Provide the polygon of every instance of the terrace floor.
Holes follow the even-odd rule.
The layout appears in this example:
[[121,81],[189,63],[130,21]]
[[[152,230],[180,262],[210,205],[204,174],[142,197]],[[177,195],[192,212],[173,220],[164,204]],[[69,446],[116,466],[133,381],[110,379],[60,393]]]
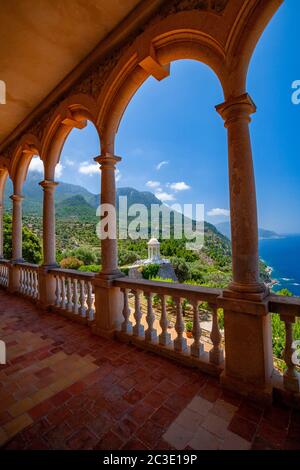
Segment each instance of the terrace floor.
[[8,357],[7,365],[0,367],[0,445],[5,449],[162,449],[300,449],[300,412],[277,406],[263,408],[222,390],[215,379],[135,347],[93,336],[88,327],[74,323],[51,313],[43,314],[30,302],[0,291],[0,338],[6,342]]

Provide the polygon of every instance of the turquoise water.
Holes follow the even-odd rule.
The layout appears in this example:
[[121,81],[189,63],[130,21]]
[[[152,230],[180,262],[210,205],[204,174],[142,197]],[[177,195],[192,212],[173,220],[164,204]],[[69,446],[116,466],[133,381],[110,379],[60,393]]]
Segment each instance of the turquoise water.
[[285,288],[289,289],[294,295],[300,296],[300,235],[293,235],[278,239],[272,239],[260,240],[259,247],[260,257],[265,261],[267,265],[273,267],[272,278],[278,280],[279,284],[273,287],[275,291]]

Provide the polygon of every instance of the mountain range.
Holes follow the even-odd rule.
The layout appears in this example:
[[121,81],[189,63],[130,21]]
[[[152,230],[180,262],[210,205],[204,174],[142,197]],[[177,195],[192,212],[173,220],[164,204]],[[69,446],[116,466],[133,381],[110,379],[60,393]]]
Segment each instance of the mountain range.
[[[99,204],[100,198],[100,194],[94,194],[81,186],[63,182],[59,182],[55,192],[56,218],[66,221],[74,221],[91,222],[100,221],[96,214],[96,210]],[[41,178],[40,173],[30,171],[23,186],[23,194],[24,198],[23,205],[23,213],[25,217],[29,216],[42,217],[43,193],[42,189],[39,185]],[[119,196],[126,196],[128,207],[134,204],[144,204],[149,210],[152,204],[156,204],[163,205],[166,210],[169,210],[154,194],[148,191],[139,191],[133,188],[127,187],[117,188],[117,211],[119,210]],[[6,208],[11,207],[11,201],[9,198],[13,191],[10,179],[5,187],[4,202]],[[205,231],[210,230],[216,234],[220,235],[223,240],[225,236],[219,233],[214,225],[205,222]]]
[[[276,239],[281,238],[281,236],[275,232],[261,228],[258,229],[259,239]],[[231,239],[231,235],[230,222],[229,221],[225,222],[216,224],[216,226],[217,230],[229,239]]]

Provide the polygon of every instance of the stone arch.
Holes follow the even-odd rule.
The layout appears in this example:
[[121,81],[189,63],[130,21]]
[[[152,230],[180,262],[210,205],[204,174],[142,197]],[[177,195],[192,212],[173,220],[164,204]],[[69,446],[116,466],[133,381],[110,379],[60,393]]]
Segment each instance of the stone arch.
[[263,2],[259,2],[255,0],[249,0],[243,4],[227,39],[226,44],[226,50],[228,74],[228,82],[227,87],[229,97],[236,96],[245,92],[246,88],[247,76],[250,63],[256,46],[265,29],[283,2],[285,0],[268,0]]
[[279,7],[283,0],[260,2],[253,0],[246,0],[241,7],[241,2],[232,0],[221,16],[211,11],[185,11],[170,15],[163,19],[160,18],[140,35],[120,58],[118,63],[109,76],[97,99],[99,110],[97,121],[98,125],[102,130],[102,154],[109,153],[114,153],[114,140],[122,117],[128,104],[135,93],[148,77],[152,75],[161,80],[167,74],[167,67],[173,61],[181,59],[192,59],[202,62],[211,68],[219,79],[226,101],[234,96],[242,96],[246,91],[246,83],[248,67],[256,44],[266,26]]
[[100,131],[96,119],[96,103],[93,98],[85,94],[77,94],[69,97],[60,104],[48,124],[44,132],[42,143],[41,157],[44,163],[45,169],[45,180],[54,180],[55,168],[60,159],[62,149],[67,138],[70,133],[74,128],[83,129],[86,125],[86,121],[91,121],[94,125],[98,133],[100,141]]
[[4,193],[5,188],[6,184],[9,174],[8,169],[4,167],[1,167],[0,170],[0,201],[3,201]]
[[23,184],[26,178],[29,166],[32,159],[34,155],[40,157],[41,147],[40,143],[38,139],[35,135],[31,134],[26,134],[22,136],[22,137],[11,158],[9,170],[9,174],[12,180],[14,187],[14,193],[21,196]]
[[[168,67],[171,62],[182,59],[193,59],[208,65],[218,77],[225,96],[227,73],[225,52],[220,38],[214,37],[210,34],[213,22],[218,20],[218,15],[206,12],[200,11],[196,12],[182,12],[167,18],[154,25],[138,38],[121,58],[106,82],[97,99],[99,110],[97,122],[102,131],[102,153],[114,153],[114,141],[121,119],[130,100],[147,78],[153,75],[159,80],[168,75]],[[199,22],[203,25],[203,29],[199,31]]]

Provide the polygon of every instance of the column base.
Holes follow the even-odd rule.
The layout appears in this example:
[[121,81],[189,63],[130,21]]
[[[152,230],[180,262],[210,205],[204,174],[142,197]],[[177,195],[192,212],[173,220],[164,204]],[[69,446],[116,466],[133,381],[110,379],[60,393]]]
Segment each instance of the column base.
[[119,278],[126,277],[124,276],[126,275],[119,270],[117,269],[107,273],[102,271],[98,274],[96,274],[95,279],[99,280],[108,281],[113,281]]
[[225,295],[219,297],[218,304],[224,311],[225,347],[225,370],[223,375],[222,382],[226,387],[248,396],[252,399],[266,401],[271,400],[272,391],[271,380],[273,369],[272,335],[271,326],[271,318],[268,307],[268,297],[261,301],[251,301],[247,299],[230,298]]
[[25,263],[25,262],[24,258],[15,258],[17,259],[12,259],[11,262],[11,264]]
[[119,330],[124,320],[122,313],[123,307],[123,296],[119,288],[113,286],[114,277],[99,275],[92,280],[95,294],[95,317],[93,331],[97,334],[103,336],[111,337],[114,331]]
[[14,260],[13,262],[13,259],[10,263],[9,272],[8,287],[8,291],[12,294],[19,292],[20,276],[20,271],[18,266],[15,264],[19,262],[20,261]]
[[223,297],[247,300],[254,301],[261,301],[266,298],[270,294],[269,289],[264,283],[244,284],[235,282],[231,282],[227,288],[223,290]]
[[220,376],[220,385],[226,390],[236,393],[245,397],[251,401],[264,405],[271,405],[273,400],[273,388],[271,382],[262,388],[255,387],[251,384],[245,383],[243,381],[226,375],[226,371],[223,371]]
[[43,265],[39,267],[38,275],[39,283],[39,299],[37,303],[40,308],[44,310],[48,310],[51,306],[55,305],[55,292],[56,286],[54,277],[49,274],[49,269],[54,269],[60,266],[54,263],[50,265]]

